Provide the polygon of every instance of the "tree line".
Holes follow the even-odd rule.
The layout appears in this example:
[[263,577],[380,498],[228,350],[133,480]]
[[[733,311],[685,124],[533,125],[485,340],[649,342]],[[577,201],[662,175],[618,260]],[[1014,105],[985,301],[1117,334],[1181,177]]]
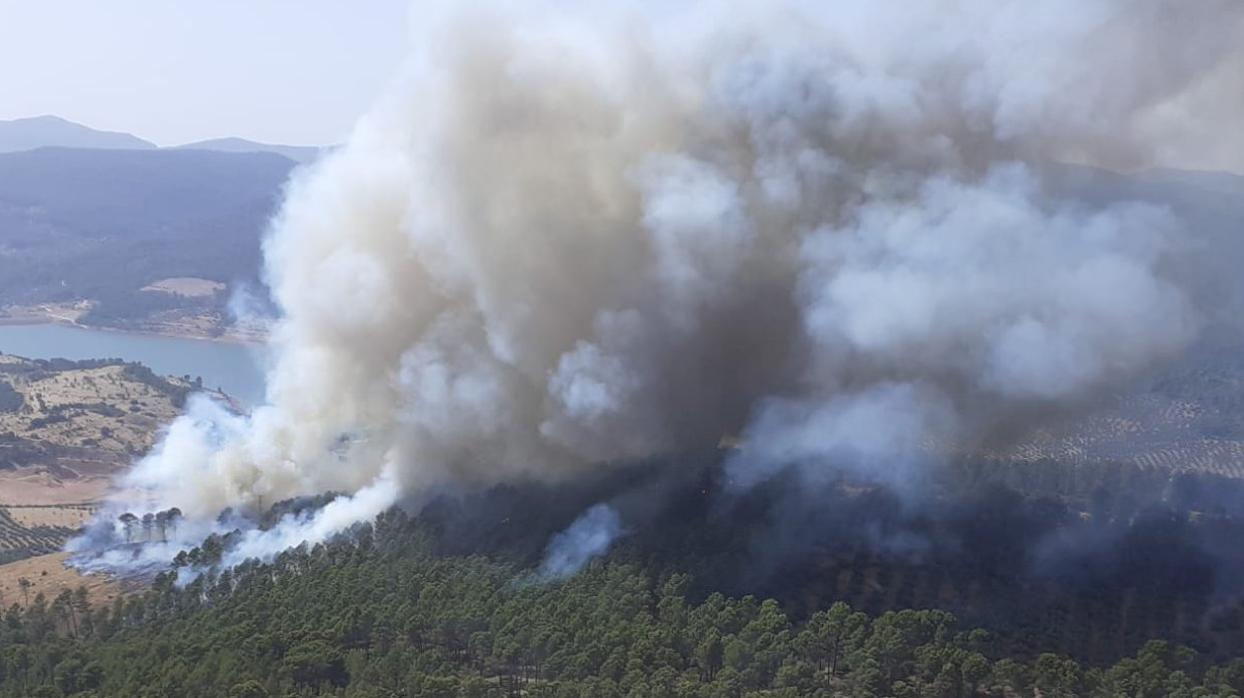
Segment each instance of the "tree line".
[[[425,529],[397,510],[330,543],[288,550],[269,564],[251,563],[196,574],[184,566],[159,575],[148,591],[117,598],[110,606],[93,608],[85,590],[62,593],[50,602],[41,594],[9,608],[0,623],[0,697],[83,696],[260,698],[264,696],[646,698],[779,698],[843,696],[1043,696],[1227,697],[1244,692],[1244,660],[1209,667],[1194,651],[1157,640],[1112,666],[1090,667],[1060,655],[1000,656],[988,632],[961,627],[952,614],[934,609],[910,609],[869,616],[839,601],[796,623],[775,600],[714,594],[692,599],[688,575],[650,570],[621,558],[595,562],[577,576],[560,583],[541,582],[522,566],[483,556],[439,554]],[[213,556],[191,551],[196,560]]]

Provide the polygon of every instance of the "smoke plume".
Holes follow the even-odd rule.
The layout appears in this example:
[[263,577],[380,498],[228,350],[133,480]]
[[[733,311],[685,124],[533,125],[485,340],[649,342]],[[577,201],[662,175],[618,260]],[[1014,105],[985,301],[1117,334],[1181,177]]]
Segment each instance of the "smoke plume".
[[615,510],[607,504],[599,504],[590,508],[570,525],[566,530],[555,535],[550,542],[541,569],[541,575],[547,579],[558,579],[572,576],[592,559],[607,552],[617,537],[623,533],[621,519]]
[[[1182,350],[1197,335],[1204,316],[1180,260],[1196,233],[1169,210],[1136,201],[1088,202],[1048,185],[1044,165],[1055,161],[1121,169],[1218,162],[1241,150],[1239,85],[1244,64],[1244,6],[1237,1],[1067,0],[1050,3],[963,0],[897,5],[790,1],[574,9],[560,4],[416,10],[413,57],[398,83],[358,125],[348,143],[295,176],[265,244],[266,279],[282,316],[274,325],[266,404],[241,417],[198,401],[123,481],[118,506],[142,510],[178,506],[191,522],[300,495],[336,490],[348,495],[316,515],[245,535],[244,555],[259,557],[305,539],[318,540],[399,500],[418,501],[428,492],[530,479],[557,481],[609,463],[742,438],[730,466],[734,483],[746,487],[794,464],[812,479],[835,468],[891,482],[910,482],[936,453],[970,448],[1035,415],[1081,404]],[[558,571],[582,564],[579,556],[556,556]]]

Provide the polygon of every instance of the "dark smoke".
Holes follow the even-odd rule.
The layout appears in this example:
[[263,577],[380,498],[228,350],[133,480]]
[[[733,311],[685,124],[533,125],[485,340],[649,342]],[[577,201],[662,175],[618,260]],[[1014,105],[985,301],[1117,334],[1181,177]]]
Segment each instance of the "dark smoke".
[[[902,494],[898,514],[845,529],[906,554],[933,555],[952,544],[909,523],[907,507],[932,506],[931,473],[966,454],[1005,449],[1039,426],[1100,403],[1184,352],[1225,315],[1220,291],[1240,289],[1224,258],[1239,242],[1206,234],[1187,208],[1050,173],[1070,164],[1121,169],[1214,162],[1239,154],[1244,7],[1237,1],[1101,0],[932,2],[913,7],[791,1],[660,6],[418,6],[414,52],[407,73],[357,128],[350,142],[298,176],[264,246],[268,283],[278,308],[267,402],[243,418],[200,402],[126,478],[115,511],[180,508],[191,521],[186,533],[213,530],[218,511],[330,491],[346,493],[320,511],[242,533],[237,555],[265,557],[304,540],[319,541],[400,502],[427,506],[439,493],[593,479],[611,463],[643,461],[678,467],[673,455],[741,439],[718,483],[741,501],[795,476],[814,497],[784,515],[812,517],[777,529],[820,531],[819,509],[852,506],[834,496],[843,477]],[[581,504],[607,503],[631,526],[614,493]]]

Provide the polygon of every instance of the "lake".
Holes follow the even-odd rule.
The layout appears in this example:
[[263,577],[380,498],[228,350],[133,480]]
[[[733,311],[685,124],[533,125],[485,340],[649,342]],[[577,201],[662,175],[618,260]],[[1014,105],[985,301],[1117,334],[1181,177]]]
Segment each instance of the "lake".
[[90,329],[53,324],[0,325],[0,352],[31,358],[64,358],[73,360],[111,358],[140,362],[160,374],[195,377],[201,375],[205,387],[218,388],[248,405],[258,405],[264,397],[263,347],[259,345],[169,337]]

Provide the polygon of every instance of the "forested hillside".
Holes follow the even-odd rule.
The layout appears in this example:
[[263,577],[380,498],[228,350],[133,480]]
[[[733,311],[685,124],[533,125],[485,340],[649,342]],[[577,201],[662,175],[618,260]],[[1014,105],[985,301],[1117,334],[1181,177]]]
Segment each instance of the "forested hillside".
[[[529,569],[499,558],[445,554],[428,526],[395,511],[328,544],[289,550],[270,564],[251,563],[198,576],[161,574],[151,590],[92,612],[84,593],[14,602],[0,625],[0,696],[376,696],[720,697],[873,696],[1237,696],[1244,688],[1244,660],[1214,665],[1192,650],[1155,640],[1110,666],[1087,666],[1055,653],[1011,653],[989,633],[966,626],[939,610],[905,610],[869,616],[839,602],[797,617],[775,600],[696,593],[703,584],[674,570],[645,567],[619,555],[564,581],[541,578]],[[212,538],[188,557],[208,565],[228,542]]]
[[220,312],[228,294],[202,297],[150,292],[142,289],[155,281],[187,276],[227,284],[257,281],[260,264],[260,238],[294,162],[269,152],[230,153],[201,150],[123,150],[43,148],[0,155],[0,306],[89,301],[92,306],[84,322],[121,327],[157,312],[181,308],[193,313]]

